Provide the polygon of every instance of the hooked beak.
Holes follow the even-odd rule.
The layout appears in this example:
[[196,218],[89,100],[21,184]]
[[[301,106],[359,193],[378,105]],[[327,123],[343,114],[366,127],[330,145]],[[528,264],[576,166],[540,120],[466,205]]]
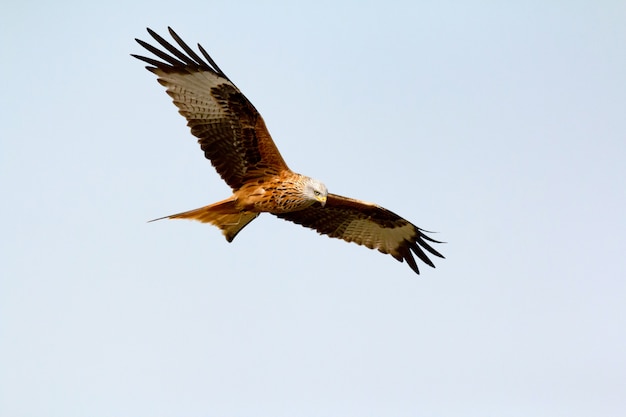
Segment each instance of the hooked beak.
[[315,198],[321,203],[322,207],[324,207],[326,203],[327,199],[327,196],[321,195],[320,195]]

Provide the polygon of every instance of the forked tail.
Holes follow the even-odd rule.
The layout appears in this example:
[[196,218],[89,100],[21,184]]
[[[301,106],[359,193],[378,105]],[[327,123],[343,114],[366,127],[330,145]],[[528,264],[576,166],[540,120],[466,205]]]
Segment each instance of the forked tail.
[[228,242],[231,242],[240,231],[249,223],[257,217],[259,213],[240,211],[236,206],[234,198],[231,198],[206,206],[196,209],[152,220],[153,221],[164,219],[189,219],[212,224],[221,229]]

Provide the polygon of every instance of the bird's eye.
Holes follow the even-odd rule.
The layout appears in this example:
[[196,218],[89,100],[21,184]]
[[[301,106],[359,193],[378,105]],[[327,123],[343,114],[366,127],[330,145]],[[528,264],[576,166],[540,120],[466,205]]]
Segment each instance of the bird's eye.
[[315,196],[319,196],[321,193],[319,191],[315,190],[314,189],[314,194]]

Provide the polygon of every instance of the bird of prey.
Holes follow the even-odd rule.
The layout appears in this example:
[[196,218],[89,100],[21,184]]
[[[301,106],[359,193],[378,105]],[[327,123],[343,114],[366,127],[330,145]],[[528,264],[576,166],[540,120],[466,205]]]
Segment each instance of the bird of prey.
[[190,219],[212,224],[221,229],[228,242],[232,241],[241,230],[261,213],[266,212],[332,237],[359,244],[392,256],[400,262],[406,261],[412,270],[419,275],[419,269],[413,254],[426,264],[435,267],[425,252],[443,258],[428,242],[441,243],[427,236],[424,231],[396,214],[378,205],[329,193],[325,185],[319,181],[294,172],[288,167],[271,137],[262,117],[252,104],[218,66],[201,45],[197,44],[202,57],[192,49],[169,27],[169,33],[179,47],[173,45],[148,28],[148,32],[162,48],[157,48],[141,40],[135,40],[158,59],[136,55],[132,56],[148,64],[147,69],[156,75],[159,83],[164,86],[205,154],[221,177],[233,189],[233,194],[224,200],[193,210],[164,217],[172,219]]

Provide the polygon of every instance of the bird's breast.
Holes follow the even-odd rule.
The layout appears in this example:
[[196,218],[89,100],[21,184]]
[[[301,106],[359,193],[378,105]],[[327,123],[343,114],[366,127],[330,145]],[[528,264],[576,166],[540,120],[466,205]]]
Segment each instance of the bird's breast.
[[242,187],[237,193],[237,199],[241,208],[246,211],[259,212],[266,212],[278,214],[301,210],[310,206],[314,202],[305,198],[298,185],[290,181],[270,181],[260,184],[256,183],[249,186]]

